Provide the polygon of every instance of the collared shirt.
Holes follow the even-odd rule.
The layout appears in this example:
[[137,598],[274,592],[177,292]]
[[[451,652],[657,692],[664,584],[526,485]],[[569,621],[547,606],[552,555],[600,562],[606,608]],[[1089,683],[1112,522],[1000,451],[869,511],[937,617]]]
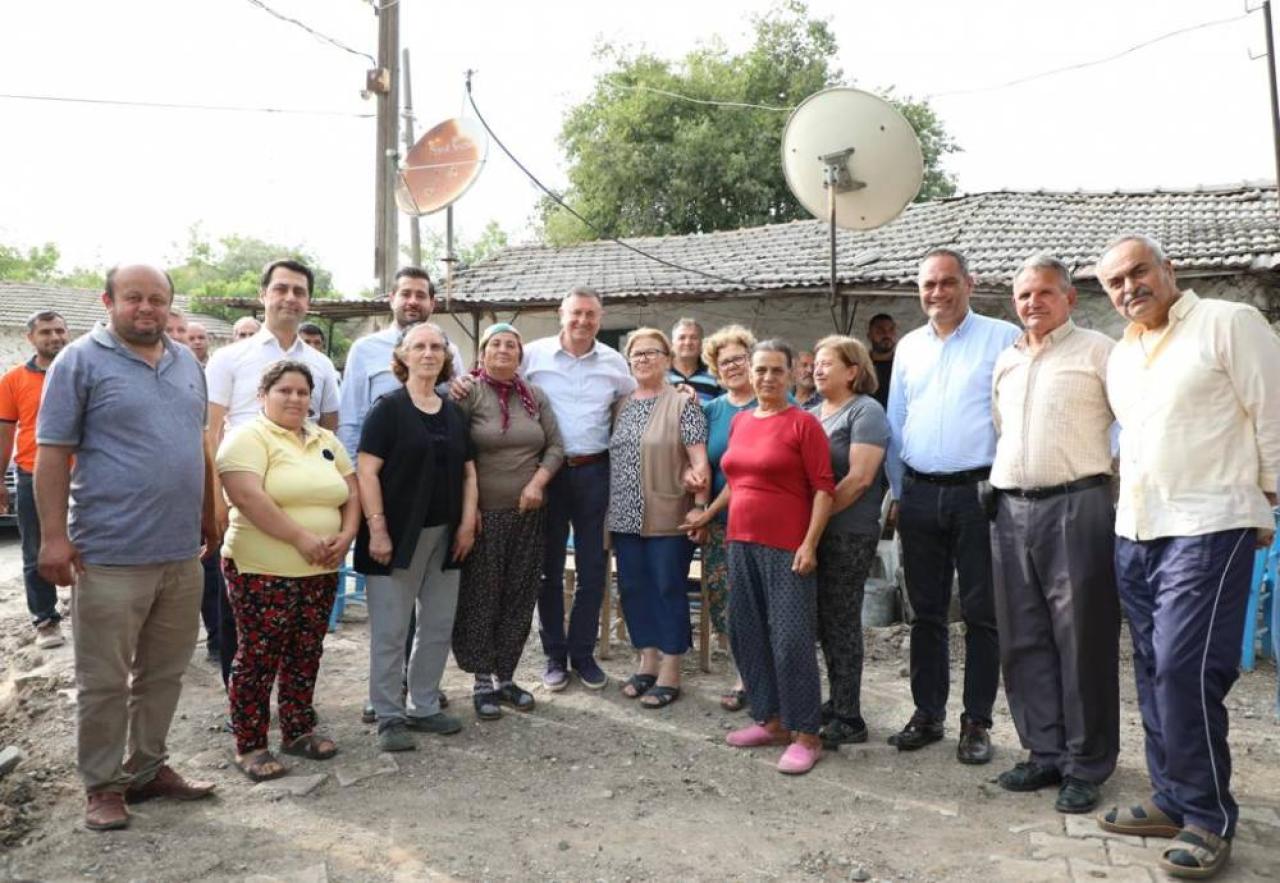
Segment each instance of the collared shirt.
[[1265,493],[1276,493],[1280,465],[1280,340],[1255,307],[1221,300],[1202,300],[1187,289],[1169,310],[1167,326],[1157,339],[1136,322],[1129,325],[1108,362],[1108,389],[1112,407],[1120,424],[1120,490],[1116,526],[1117,535],[1138,541],[1174,536],[1193,536],[1237,528],[1271,528],[1275,524]]
[[999,356],[993,372],[992,408],[998,439],[990,480],[994,487],[1028,489],[1051,487],[1111,471],[1110,429],[1114,421],[1106,390],[1106,365],[1115,342],[1099,332],[1077,328],[1070,319],[1052,331],[1038,350],[1032,353],[1025,335]]
[[207,405],[204,374],[191,351],[165,337],[162,358],[154,367],[115,337],[104,323],[66,346],[50,365],[37,422],[37,444],[74,448],[75,463],[71,473],[68,533],[86,563],[98,565],[156,564],[194,558],[201,544],[201,513],[205,471],[203,437]]
[[798,397],[798,388],[790,394],[789,399],[806,411],[823,403],[823,397],[816,390],[802,401]]
[[[304,425],[304,441],[293,432],[260,415],[226,435],[217,453],[218,473],[247,472],[260,477],[264,491],[286,516],[306,530],[323,537],[337,534],[341,528],[341,509],[350,497],[346,477],[355,472],[350,460],[334,433],[315,425]],[[292,545],[261,530],[234,505],[229,510],[229,527],[220,553],[235,561],[237,571],[287,577],[304,577],[336,570],[311,564]]]
[[24,364],[16,366],[0,378],[0,422],[16,423],[17,434],[13,461],[18,468],[28,473],[33,472],[36,456],[36,423],[46,371],[38,366],[34,356]]
[[258,388],[264,369],[282,359],[300,360],[310,368],[314,383],[308,418],[316,422],[321,415],[339,411],[339,386],[337,371],[328,357],[307,344],[298,336],[288,350],[283,349],[275,335],[265,326],[253,336],[221,348],[212,354],[205,370],[208,382],[209,403],[227,408],[226,428],[235,428],[251,420],[259,414]]
[[692,388],[697,395],[700,404],[706,404],[720,395],[724,391],[700,360],[694,372],[687,375],[682,372],[673,364],[668,373],[667,378],[668,382],[674,385],[686,384]]
[[558,335],[534,341],[525,346],[521,374],[528,382],[539,385],[550,401],[563,439],[566,456],[582,456],[604,452],[609,448],[612,408],[617,399],[630,394],[636,385],[623,358],[616,350],[597,340],[586,354],[576,357],[563,348]]
[[[352,458],[356,458],[361,428],[369,409],[378,398],[401,387],[391,368],[392,353],[404,330],[393,322],[389,327],[356,340],[348,352],[341,384],[338,436]],[[466,369],[459,349],[450,340],[449,348],[453,358],[453,371],[455,376],[465,372]]]
[[897,345],[890,388],[888,415],[891,437],[885,466],[895,499],[901,495],[904,464],[923,473],[950,473],[990,466],[995,455],[996,439],[991,410],[991,380],[997,356],[1020,336],[1019,328],[1005,321],[970,312],[947,338],[939,338],[931,322],[906,334]]

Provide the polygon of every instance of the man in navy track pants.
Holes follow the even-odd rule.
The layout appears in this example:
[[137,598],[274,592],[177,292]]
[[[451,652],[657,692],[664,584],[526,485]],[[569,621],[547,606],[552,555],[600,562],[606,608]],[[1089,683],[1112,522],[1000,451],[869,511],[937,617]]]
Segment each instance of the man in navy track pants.
[[1280,457],[1280,340],[1252,305],[1199,298],[1192,290],[1179,290],[1172,266],[1157,241],[1130,235],[1108,245],[1097,265],[1097,277],[1128,324],[1109,361],[1107,387],[1120,428],[1120,487],[1116,523],[1116,576],[1133,643],[1136,685],[1146,737],[1146,756],[1153,792],[1150,799],[1131,807],[1116,806],[1098,817],[1102,828],[1119,833],[1172,838],[1159,863],[1172,876],[1204,878],[1218,872],[1227,861],[1239,811],[1229,789],[1231,766],[1225,698],[1236,678],[1255,547],[1270,542]]

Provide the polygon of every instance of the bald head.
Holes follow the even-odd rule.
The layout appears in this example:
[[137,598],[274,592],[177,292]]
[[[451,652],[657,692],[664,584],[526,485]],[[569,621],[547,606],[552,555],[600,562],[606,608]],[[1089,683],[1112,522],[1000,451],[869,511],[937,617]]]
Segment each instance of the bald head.
[[161,269],[146,264],[116,265],[107,273],[102,297],[113,333],[133,347],[153,347],[159,342],[166,328],[173,297],[172,279]]
[[187,344],[202,365],[208,359],[208,330],[201,322],[193,320],[187,323]]
[[261,326],[258,320],[251,316],[243,316],[234,323],[232,331],[233,340],[237,341],[243,339],[253,336],[260,330]]

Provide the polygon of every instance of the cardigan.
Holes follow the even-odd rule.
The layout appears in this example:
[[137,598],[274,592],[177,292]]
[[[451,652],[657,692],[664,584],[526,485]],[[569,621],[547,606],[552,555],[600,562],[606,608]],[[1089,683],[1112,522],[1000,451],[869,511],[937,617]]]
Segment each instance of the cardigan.
[[[378,476],[383,498],[383,513],[393,546],[390,566],[378,563],[369,556],[369,534],[367,520],[363,519],[357,535],[354,558],[355,570],[366,575],[389,575],[393,569],[409,568],[425,518],[427,506],[437,482],[444,480],[443,489],[449,502],[448,547],[452,549],[454,535],[461,520],[465,463],[473,459],[466,418],[457,405],[447,399],[441,401],[448,427],[447,468],[443,476],[437,475],[434,442],[407,390],[403,387],[378,399],[369,411],[362,428],[359,450],[381,458],[383,464]],[[445,570],[459,568],[461,563],[451,557],[442,565]]]

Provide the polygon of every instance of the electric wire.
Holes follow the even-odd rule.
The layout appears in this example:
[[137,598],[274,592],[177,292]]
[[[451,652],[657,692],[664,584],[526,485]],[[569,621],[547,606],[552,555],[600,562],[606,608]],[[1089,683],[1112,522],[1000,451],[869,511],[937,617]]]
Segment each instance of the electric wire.
[[134,107],[161,109],[173,109],[230,112],[263,113],[286,115],[304,115],[366,119],[376,117],[374,113],[356,113],[339,111],[230,105],[201,104],[120,99],[107,99],[65,96],[7,93],[0,93],[0,99]]
[[499,148],[533,184],[557,204],[586,226],[600,239],[612,242],[640,256],[673,269],[701,276],[712,280],[746,288],[753,287],[746,279],[733,279],[698,269],[685,266],[655,255],[613,236],[608,235],[574,209],[559,195],[544,184],[510,151],[485,120],[475,101],[471,86],[470,71],[466,83],[466,93],[470,106],[478,121],[492,140]]
[[307,32],[319,40],[353,55],[366,59],[377,68],[378,62],[372,55],[353,48],[332,37],[314,29],[303,22],[279,12],[260,0],[246,0],[252,5],[280,20],[298,27]]
[[796,106],[778,106],[744,102],[713,99],[702,99],[667,90],[641,84],[629,84],[620,82],[608,76],[603,76],[600,80],[611,87],[627,90],[648,92],[665,96],[691,103],[701,105],[765,110],[779,112],[792,112]]

